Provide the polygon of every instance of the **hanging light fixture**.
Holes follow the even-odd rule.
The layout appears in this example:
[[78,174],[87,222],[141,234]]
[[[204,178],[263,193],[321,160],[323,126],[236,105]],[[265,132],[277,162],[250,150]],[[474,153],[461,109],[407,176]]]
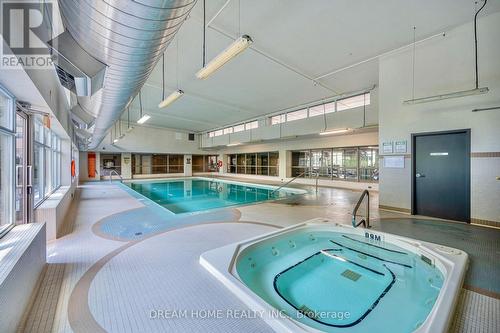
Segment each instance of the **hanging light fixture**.
[[[484,0],[483,5],[475,13],[473,22],[474,24],[474,36],[475,68],[475,88],[473,89],[432,96],[420,98],[411,98],[413,99],[403,101],[403,104],[408,105],[437,101],[440,101],[446,99],[458,98],[468,96],[485,94],[489,92],[488,87],[479,87],[478,66],[478,58],[477,35],[477,17],[481,10],[486,6],[487,0]],[[414,47],[413,51],[415,54],[415,38],[414,41]],[[414,69],[413,71],[413,81],[414,79]],[[414,60],[413,61],[413,68],[414,66]]]
[[147,114],[143,114],[142,97],[142,92],[140,89],[139,94],[140,114],[140,118],[137,121],[138,124],[142,124],[148,121],[151,117],[151,116]]
[[237,39],[223,51],[219,54],[201,69],[196,74],[197,78],[201,79],[205,79],[207,78],[219,69],[225,64],[248,48],[253,42],[250,36],[244,35]]
[[[165,98],[165,53],[163,54],[162,63],[163,61],[162,70],[162,101],[158,104],[158,108],[162,108],[166,107],[175,101],[179,98],[184,94],[183,90],[179,89],[178,89]],[[177,81],[177,86],[178,84],[178,66],[176,71]],[[177,59],[178,57],[178,51],[177,53]],[[177,50],[178,48],[178,43],[177,45]]]
[[[203,53],[202,60],[203,66],[196,74],[197,79],[205,79],[207,78],[219,69],[225,64],[248,48],[254,42],[249,35],[240,35],[240,22],[238,22],[238,33],[241,37],[238,38],[225,49],[214,58],[206,65],[206,19],[205,0],[203,2],[203,44],[202,49]],[[240,7],[238,4],[238,11],[240,11]],[[238,13],[238,17],[241,15]]]
[[158,107],[161,108],[167,107],[169,105],[175,101],[179,98],[184,94],[183,90],[178,89],[170,94],[169,96],[163,99],[161,103],[159,103]]
[[344,133],[349,131],[352,129],[346,128],[337,128],[339,129],[334,129],[326,131],[320,132],[319,135],[330,135]]
[[116,136],[117,132],[116,127],[116,123],[115,121],[113,128],[114,126],[115,132],[115,136],[113,142],[113,143],[117,143],[119,140],[118,136],[117,138]]
[[130,106],[128,106],[127,109],[127,120],[128,124],[126,132],[129,133],[134,129],[134,127],[130,125]]

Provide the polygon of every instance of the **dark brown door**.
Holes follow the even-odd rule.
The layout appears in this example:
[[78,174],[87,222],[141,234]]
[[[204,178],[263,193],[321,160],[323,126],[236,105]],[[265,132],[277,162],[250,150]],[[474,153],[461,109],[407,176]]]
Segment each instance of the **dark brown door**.
[[469,130],[420,134],[413,135],[413,150],[414,154],[413,173],[413,214],[423,215],[466,222],[470,222],[470,134]]

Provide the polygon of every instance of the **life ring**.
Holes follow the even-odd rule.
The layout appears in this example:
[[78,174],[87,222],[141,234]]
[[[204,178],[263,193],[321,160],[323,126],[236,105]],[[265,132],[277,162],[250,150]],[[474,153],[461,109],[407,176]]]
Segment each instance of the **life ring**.
[[223,164],[223,163],[220,159],[217,163],[217,167],[220,168],[222,168]]

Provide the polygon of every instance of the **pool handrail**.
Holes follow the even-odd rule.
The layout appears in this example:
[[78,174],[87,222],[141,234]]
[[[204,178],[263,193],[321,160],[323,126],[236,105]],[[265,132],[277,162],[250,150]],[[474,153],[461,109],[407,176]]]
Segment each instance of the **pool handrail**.
[[[362,224],[364,228],[370,228],[370,202],[369,191],[365,189],[362,193],[355,206],[352,213],[352,226],[355,228]],[[359,208],[365,197],[365,195],[367,199],[366,204],[366,219],[364,218],[358,223],[356,223],[356,220],[357,212]]]

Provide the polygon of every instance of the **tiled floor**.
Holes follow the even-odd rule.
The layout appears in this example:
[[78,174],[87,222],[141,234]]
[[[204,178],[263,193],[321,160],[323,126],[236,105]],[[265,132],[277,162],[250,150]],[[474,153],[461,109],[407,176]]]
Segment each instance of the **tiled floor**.
[[[65,236],[48,245],[48,265],[35,301],[20,332],[266,332],[271,330],[261,319],[248,320],[187,318],[166,320],[150,318],[157,310],[182,309],[201,314],[199,310],[216,309],[245,309],[244,305],[198,264],[198,256],[206,250],[320,216],[333,217],[339,222],[350,223],[352,207],[360,192],[322,187],[318,195],[313,193],[286,201],[241,207],[178,219],[170,219],[134,198],[117,186],[105,184],[92,184],[81,187],[67,220]],[[378,210],[377,196],[373,194],[371,203],[374,228],[441,243],[446,242],[439,234],[450,234],[451,245],[471,251],[472,267],[466,282],[479,289],[495,291],[499,283],[495,276],[499,266],[486,255],[492,251],[498,257],[498,230],[452,224],[416,221],[400,214]],[[451,328],[451,332],[497,332],[500,315],[500,300],[468,290],[463,290]],[[139,223],[146,233],[138,234],[136,228]]]

